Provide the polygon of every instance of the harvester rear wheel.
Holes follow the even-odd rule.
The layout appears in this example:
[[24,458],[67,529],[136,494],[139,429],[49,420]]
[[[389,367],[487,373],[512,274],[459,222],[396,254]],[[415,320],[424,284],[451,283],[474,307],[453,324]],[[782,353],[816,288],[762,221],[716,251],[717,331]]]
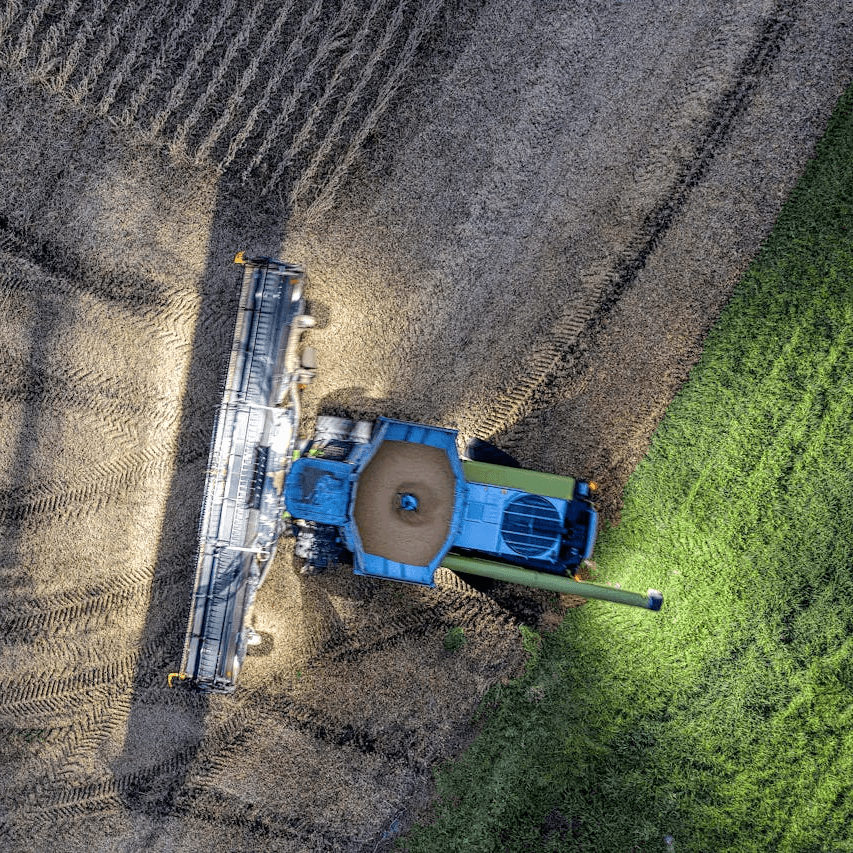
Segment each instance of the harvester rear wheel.
[[486,577],[457,571],[453,573],[463,582],[477,591],[483,593],[487,593],[494,589],[496,582],[494,579]]
[[464,457],[471,461],[487,463],[508,467],[519,468],[521,467],[520,463],[513,456],[497,447],[493,444],[475,437],[469,440],[465,448]]

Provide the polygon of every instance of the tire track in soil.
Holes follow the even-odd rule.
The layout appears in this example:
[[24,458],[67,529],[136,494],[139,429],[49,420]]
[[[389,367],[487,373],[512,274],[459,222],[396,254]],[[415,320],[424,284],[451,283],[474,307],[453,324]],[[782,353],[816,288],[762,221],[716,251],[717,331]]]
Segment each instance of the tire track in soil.
[[[205,748],[188,747],[155,764],[125,776],[105,778],[83,784],[72,785],[55,792],[45,791],[28,807],[32,818],[43,820],[46,813],[54,820],[70,820],[88,816],[94,811],[101,813],[129,808],[161,820],[172,816],[189,817],[203,824],[236,827],[264,835],[285,836],[300,843],[315,842],[320,838],[336,843],[349,844],[351,839],[310,821],[221,791],[204,783],[204,778],[215,776],[229,765],[232,752],[242,750],[248,719],[222,727],[211,735],[216,751],[205,754]],[[376,751],[369,745],[368,735],[361,736],[346,729],[336,734],[322,723],[305,720],[292,728],[339,749],[348,749],[365,754],[372,754]],[[192,771],[192,777],[201,780],[176,786],[162,783],[171,778],[179,778],[200,759],[205,765],[200,774]],[[0,837],[19,838],[27,834],[30,827],[4,827],[0,823]],[[398,755],[387,755],[387,761],[397,760]],[[425,764],[417,771],[424,774],[428,768]]]
[[[174,430],[176,415],[151,389],[94,368],[72,366],[58,372],[13,356],[11,367],[21,369],[18,387],[5,385],[5,402],[60,410],[93,408],[100,421],[98,432],[107,432],[113,451],[125,441],[134,450],[118,459],[85,467],[87,479],[59,492],[53,487],[12,488],[0,495],[0,523],[18,526],[46,513],[54,523],[91,516],[122,493],[144,484],[149,477],[172,477],[176,461],[164,449],[136,450],[141,419],[149,431]],[[166,667],[156,664],[163,653],[162,635],[174,636],[186,626],[184,612],[161,630],[157,638],[99,666],[55,668],[4,680],[0,688],[0,721],[17,727],[26,719],[51,728],[41,734],[36,753],[26,757],[26,766],[48,769],[38,784],[43,790],[79,778],[104,743],[116,740],[130,712],[133,685],[141,670],[144,678],[161,678]],[[132,275],[110,276],[85,268],[77,257],[13,229],[3,219],[0,240],[4,270],[0,285],[0,297],[7,308],[29,301],[37,313],[46,301],[57,311],[81,312],[128,320],[150,340],[167,341],[173,350],[188,347],[197,295],[190,289],[171,288]],[[187,586],[182,561],[176,572],[154,576],[154,568],[132,567],[112,584],[106,581],[85,591],[20,601],[8,595],[0,619],[4,644],[18,644],[19,655],[22,642],[59,643],[72,654],[79,647],[81,660],[91,637],[105,622],[147,614],[151,603],[173,601],[172,593]],[[134,408],[126,399],[154,398],[156,405]],[[27,801],[32,790],[29,785],[15,801]],[[199,458],[208,454],[205,439]],[[10,837],[7,824],[0,836]]]
[[[91,722],[75,723],[68,740],[51,763],[51,772],[30,809],[50,813],[57,819],[74,819],[98,810],[131,806],[156,815],[190,815],[204,823],[245,826],[256,832],[284,832],[299,842],[326,836],[343,844],[344,838],[323,828],[251,803],[238,802],[215,789],[215,776],[229,766],[232,754],[261,716],[332,747],[380,757],[384,762],[402,765],[417,775],[426,774],[431,764],[429,758],[415,759],[409,746],[382,747],[379,736],[367,727],[359,728],[321,708],[262,691],[242,696],[239,708],[197,746],[180,749],[162,761],[124,775],[77,784],[68,783],[62,790],[49,791],[61,775],[73,776],[73,768],[60,773],[76,751],[95,748],[106,736],[104,730],[135,702],[146,700],[126,694],[140,660],[154,656],[162,644],[153,642],[105,667],[66,677],[40,690],[44,677],[32,679],[3,695],[13,697],[0,705],[0,712],[49,714],[72,693],[108,684],[111,690],[100,699],[108,705]],[[436,633],[436,608],[405,613],[392,619],[394,635],[360,647],[357,634],[339,640],[340,648],[324,648],[321,658],[325,662],[348,661],[391,648],[398,642]],[[460,616],[454,590],[468,591],[466,583],[443,572],[437,587],[439,619],[445,627],[459,625],[473,629],[484,614],[469,601]],[[195,692],[149,687],[153,702],[197,709],[202,698]],[[486,603],[508,626],[517,622],[484,594],[473,591],[472,597]],[[192,780],[175,789],[164,783],[170,777]],[[163,633],[176,631],[177,620],[164,628]],[[418,741],[416,728],[410,733]]]
[[[410,639],[420,639],[457,627],[474,630],[485,621],[505,631],[517,630],[524,620],[509,607],[487,594],[474,589],[451,571],[439,567],[435,577],[436,587],[427,591],[415,602],[404,609],[399,607],[381,609],[381,625],[369,619],[349,623],[337,617],[333,626],[326,628],[326,635],[313,634],[303,652],[308,656],[302,668],[309,668],[320,663],[354,663],[372,654],[389,652]],[[362,614],[365,608],[375,609],[382,606],[374,603],[375,593],[370,586],[359,587],[359,601]],[[334,580],[346,582],[351,578],[340,576]]]
[[89,667],[81,671],[68,673],[68,667],[61,673],[46,671],[29,675],[20,679],[7,679],[0,683],[0,720],[6,719],[13,720],[23,716],[49,716],[67,712],[67,703],[70,697],[81,693],[98,694],[124,690],[132,686],[140,668],[156,668],[158,673],[167,665],[159,660],[165,651],[161,636],[173,636],[184,629],[186,622],[185,615],[181,614],[180,618],[171,619],[159,632],[161,637],[152,639],[133,650],[99,667]]
[[86,768],[107,742],[115,738],[128,719],[134,699],[131,689],[98,693],[96,702],[85,708],[77,708],[74,720],[66,725],[61,725],[41,733],[39,740],[42,745],[31,758],[38,768],[31,773],[24,792],[11,790],[13,799],[26,799],[31,791],[46,792],[59,786],[79,784],[79,779],[92,774]]
[[381,629],[371,625],[345,629],[319,645],[314,651],[315,657],[309,662],[352,663],[369,655],[391,651],[401,643],[410,639],[419,639],[455,627],[472,630],[485,620],[498,627],[510,631],[519,627],[523,623],[492,598],[471,588],[460,579],[457,589],[464,594],[464,607],[460,612],[460,598],[451,591],[438,586],[430,592],[431,600],[422,604],[425,609],[387,611]]
[[[71,368],[65,375],[7,356],[8,365],[0,364],[2,370],[19,367],[18,386],[5,382],[0,397],[5,402],[38,402],[41,409],[52,406],[61,411],[76,407],[80,413],[99,418],[98,431],[106,435],[111,447],[124,446],[126,453],[119,460],[92,465],[83,481],[58,492],[55,488],[11,489],[0,494],[0,523],[19,523],[32,516],[50,514],[60,518],[80,518],[97,513],[106,499],[139,487],[150,478],[170,476],[174,465],[168,441],[159,449],[139,449],[142,430],[147,444],[157,432],[172,436],[179,418],[197,418],[206,424],[211,418],[205,401],[191,395],[184,413],[152,385],[103,372],[95,365]],[[153,339],[182,354],[191,344],[197,299],[194,289],[170,288],[126,274],[104,274],[84,268],[78,258],[45,241],[36,241],[15,229],[0,215],[0,295],[8,300],[60,299],[105,302],[113,315],[117,308],[129,314],[147,348]],[[215,317],[204,316],[206,334],[214,334],[219,326]],[[199,458],[207,452],[204,435],[200,434]],[[180,462],[196,462],[195,457]]]
[[[183,464],[196,462],[206,454],[205,435],[215,415],[206,401],[190,396],[183,410],[153,385],[146,385],[90,367],[65,366],[65,372],[43,368],[25,356],[0,351],[0,404],[38,406],[40,411],[53,411],[62,416],[70,412],[81,430],[85,422],[91,422],[92,434],[107,439],[111,452],[123,451],[121,459],[91,465],[92,473],[72,489],[60,490],[41,484],[34,487],[16,487],[0,492],[0,524],[8,518],[20,520],[25,516],[55,511],[59,507],[87,501],[95,494],[138,485],[149,477],[170,471],[174,464],[172,443],[179,421],[184,417],[198,422],[201,426],[197,452],[190,456],[184,452]],[[140,450],[141,445],[157,445],[157,436],[163,436],[159,448]]]
[[46,490],[29,491],[14,489],[0,494],[3,505],[0,511],[0,525],[17,525],[33,517],[49,515],[55,521],[81,520],[98,514],[108,500],[139,488],[153,478],[167,478],[174,471],[174,461],[160,451],[143,451],[136,454],[127,455],[116,462],[94,466],[91,474],[83,483],[72,488],[55,491]]
[[[29,795],[28,817],[43,821],[45,813],[50,813],[54,820],[79,818],[92,812],[129,807],[160,818],[175,815],[191,816],[205,823],[240,825],[247,814],[253,815],[249,822],[254,829],[285,831],[302,841],[326,835],[334,839],[344,838],[306,820],[293,818],[276,810],[259,808],[257,804],[238,800],[217,790],[213,781],[218,774],[229,768],[233,752],[242,750],[254,723],[263,715],[272,725],[286,727],[329,745],[365,754],[377,753],[387,760],[412,766],[403,750],[385,753],[377,749],[376,740],[368,731],[356,731],[348,724],[335,724],[311,707],[292,704],[282,706],[280,698],[254,695],[214,728],[200,743],[179,749],[165,759],[126,774],[95,779],[76,784],[68,780],[57,789],[58,774],[42,779]],[[105,736],[98,722],[117,717],[136,700],[126,694],[93,719],[95,731],[75,723],[78,741],[67,746],[53,762],[54,768],[67,761],[76,750],[94,746]],[[201,700],[197,694],[184,690],[173,691],[167,688],[171,704],[197,709]],[[0,824],[0,837],[15,838],[26,832],[28,827]],[[171,777],[192,780],[176,786],[162,783]],[[417,772],[426,772],[428,765],[419,766]],[[156,705],[163,704],[158,695]]]
[[[176,349],[186,349],[189,345],[196,305],[195,294],[179,291],[169,296],[162,294],[146,297],[144,292],[152,290],[152,282],[135,280],[128,286],[127,278],[113,286],[107,275],[101,275],[98,281],[87,275],[87,280],[58,272],[44,265],[45,258],[32,258],[20,253],[10,253],[0,244],[0,290],[4,291],[7,299],[12,295],[48,298],[59,296],[72,300],[96,299],[116,303],[140,325],[140,331],[148,333]],[[0,233],[0,242],[8,235]]]
[[126,617],[147,611],[149,607],[165,604],[171,600],[174,593],[187,587],[187,570],[186,559],[178,557],[168,574],[151,566],[130,570],[129,577],[123,577],[119,583],[104,584],[83,593],[76,591],[43,598],[32,598],[9,601],[6,609],[0,616],[0,645],[31,643],[48,637],[91,632],[100,624],[122,614]]
[[[121,776],[106,777],[78,784],[68,784],[59,789],[43,788],[34,792],[30,799],[29,812],[51,812],[58,818],[70,818],[90,813],[97,806],[121,807],[126,797],[145,790],[154,780],[176,774],[199,754],[199,748],[192,746],[181,750],[169,757],[139,770]],[[220,744],[240,736],[245,720],[233,720],[217,728],[213,738]]]
[[[86,757],[96,754],[105,742],[115,738],[115,730],[126,725],[135,704],[146,702],[147,694],[154,694],[157,698],[150,701],[160,707],[166,706],[194,713],[205,707],[205,698],[198,693],[174,690],[167,687],[137,687],[129,689],[100,692],[90,707],[83,712],[78,710],[76,718],[69,724],[43,730],[31,728],[22,730],[30,737],[35,730],[39,733],[39,742],[43,744],[33,757],[42,769],[27,786],[27,792],[35,790],[44,810],[55,806],[70,816],[81,809],[68,808],[65,785],[83,790],[79,797],[83,804],[82,811],[87,811],[100,797],[104,804],[110,804],[116,788],[103,788],[104,779],[90,780],[81,785],[80,776],[86,777]],[[155,771],[166,767],[169,773],[181,772],[184,766],[173,759],[157,764]],[[214,773],[227,765],[228,756],[221,753],[211,764]],[[140,780],[140,772],[128,774],[131,792]],[[119,792],[127,787],[120,777],[105,777],[116,782]],[[15,734],[16,728],[0,728],[0,736]],[[149,772],[144,778],[149,785],[156,776]],[[2,837],[2,822],[0,822],[0,837]]]
[[118,308],[130,314],[134,322],[142,324],[141,329],[183,348],[187,347],[192,339],[194,320],[199,299],[197,289],[191,285],[176,286],[145,277],[125,269],[118,272],[87,265],[82,257],[49,240],[27,233],[17,227],[0,211],[0,271],[0,287],[7,295],[16,294],[23,298],[60,296],[81,301],[91,298],[113,309]]
[[[53,780],[64,777],[72,778],[77,771],[78,763],[74,761],[74,755],[85,749],[93,752],[108,735],[110,729],[121,714],[128,714],[131,703],[130,693],[115,692],[98,704],[78,712],[74,719],[68,723],[41,730],[38,739],[41,746],[32,757],[45,770],[37,776],[31,786],[37,788],[48,784]],[[15,728],[0,728],[0,737],[14,733]],[[24,729],[29,732],[35,729]]]
[[[169,445],[163,448],[147,449],[126,453],[118,459],[107,463],[97,463],[88,467],[88,475],[65,488],[53,486],[14,487],[0,492],[0,526],[19,527],[32,519],[50,516],[52,522],[80,522],[97,515],[116,498],[135,491],[140,492],[155,482],[163,482],[174,473],[175,464]],[[120,442],[132,447],[139,444],[132,427],[115,426],[110,423],[102,431],[102,437],[114,443]],[[198,461],[204,456],[199,448]]]
[[[756,38],[740,66],[732,84],[715,105],[691,159],[681,168],[665,198],[646,218],[600,287],[586,294],[582,301],[573,302],[571,312],[566,314],[552,327],[547,344],[534,355],[520,381],[498,395],[476,430],[478,437],[488,439],[511,432],[513,425],[542,403],[562,374],[579,361],[593,348],[597,329],[635,281],[687,202],[691,192],[702,180],[715,155],[725,144],[734,125],[749,103],[750,97],[762,76],[769,71],[794,21],[780,7],[762,23]],[[572,372],[580,376],[585,372],[577,366]]]
[[283,838],[311,847],[305,849],[340,850],[351,849],[353,838],[336,833],[305,818],[289,817],[275,810],[263,808],[252,802],[244,802],[230,794],[200,787],[186,789],[169,813],[201,822],[208,826],[218,826],[230,834],[236,829],[250,835],[253,839],[274,838],[278,841]]
[[173,402],[158,395],[152,386],[145,387],[133,382],[121,380],[115,375],[104,372],[95,368],[72,368],[63,372],[40,366],[24,355],[0,351],[0,404],[38,405],[41,411],[48,409],[61,413],[68,409],[74,410],[75,418],[91,418],[97,425],[96,432],[102,432],[113,444],[120,443],[129,451],[139,446],[142,431],[150,438],[152,424],[156,425],[156,431],[171,435],[177,427],[179,416]]

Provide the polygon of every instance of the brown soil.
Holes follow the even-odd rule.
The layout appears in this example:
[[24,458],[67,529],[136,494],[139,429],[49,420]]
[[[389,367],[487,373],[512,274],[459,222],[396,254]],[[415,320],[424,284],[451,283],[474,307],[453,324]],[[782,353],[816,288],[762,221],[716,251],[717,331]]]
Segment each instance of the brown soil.
[[[570,601],[499,586],[483,595],[442,570],[434,590],[355,577],[345,567],[315,578],[294,573],[286,543],[255,605],[256,626],[265,639],[232,697],[207,697],[165,684],[180,659],[193,577],[195,536],[212,426],[228,359],[239,287],[231,261],[236,250],[287,257],[308,267],[320,372],[305,396],[305,430],[320,410],[416,419],[492,439],[529,467],[598,480],[605,516],[617,521],[623,487],[667,406],[701,352],[703,338],[800,175],[850,74],[850,14],[842,1],[790,3],[507,3],[297,0],[292,5],[239,0],[208,4],[30,1],[0,12],[0,425],[0,762],[0,846],[11,851],[388,850],[387,828],[410,825],[430,798],[433,768],[462,750],[474,734],[471,714],[489,687],[521,670],[520,622],[551,628]],[[442,638],[459,625],[469,641],[455,654],[445,651]]]

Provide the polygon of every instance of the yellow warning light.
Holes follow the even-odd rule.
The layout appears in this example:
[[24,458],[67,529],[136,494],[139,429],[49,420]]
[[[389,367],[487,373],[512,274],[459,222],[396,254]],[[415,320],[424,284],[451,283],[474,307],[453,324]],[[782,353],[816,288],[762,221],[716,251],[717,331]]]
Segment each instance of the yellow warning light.
[[589,482],[589,487],[591,491],[596,491],[598,487],[596,482],[592,481]]
[[240,251],[235,255],[234,262],[236,264],[244,265],[246,262],[245,254],[244,251]]

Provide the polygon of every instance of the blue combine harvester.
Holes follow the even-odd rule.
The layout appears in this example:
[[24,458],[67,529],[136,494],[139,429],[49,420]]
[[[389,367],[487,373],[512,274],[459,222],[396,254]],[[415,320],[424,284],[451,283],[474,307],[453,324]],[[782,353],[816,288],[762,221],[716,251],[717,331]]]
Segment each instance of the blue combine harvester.
[[376,422],[319,416],[311,439],[299,439],[299,390],[315,376],[314,352],[307,347],[298,355],[300,332],[314,324],[305,313],[303,270],[273,259],[238,258],[243,267],[242,293],[227,382],[212,442],[200,527],[196,581],[181,670],[169,677],[187,678],[204,691],[233,692],[248,646],[258,639],[249,622],[252,602],[271,565],[281,535],[295,536],[294,553],[307,575],[351,559],[356,574],[431,586],[438,566],[462,573],[658,610],[663,596],[654,589],[644,595],[575,580],[579,566],[592,555],[597,525],[592,482],[520,469],[512,459],[480,441],[469,445],[468,459],[458,456],[456,431],[380,417]]

